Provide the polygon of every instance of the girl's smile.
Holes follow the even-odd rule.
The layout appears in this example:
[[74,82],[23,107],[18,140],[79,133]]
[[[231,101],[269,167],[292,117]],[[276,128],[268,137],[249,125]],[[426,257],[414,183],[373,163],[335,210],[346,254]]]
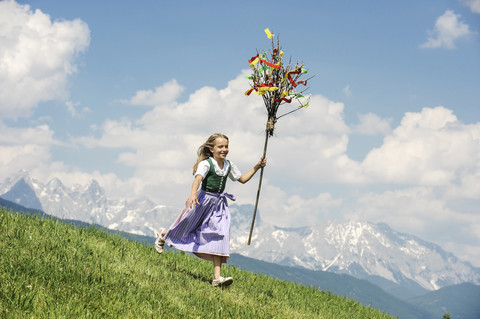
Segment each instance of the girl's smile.
[[223,168],[223,159],[225,159],[228,154],[229,150],[229,144],[227,139],[219,137],[215,140],[213,148],[209,148],[212,153],[214,159],[218,162],[222,162],[221,168],[222,166]]

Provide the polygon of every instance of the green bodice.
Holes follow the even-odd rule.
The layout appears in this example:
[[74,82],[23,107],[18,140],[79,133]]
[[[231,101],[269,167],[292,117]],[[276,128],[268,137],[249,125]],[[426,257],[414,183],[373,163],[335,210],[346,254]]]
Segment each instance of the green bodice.
[[231,169],[231,164],[227,159],[228,167],[227,175],[223,176],[217,175],[214,165],[210,157],[207,160],[210,166],[209,170],[202,182],[201,189],[207,192],[220,193],[224,192],[226,181]]

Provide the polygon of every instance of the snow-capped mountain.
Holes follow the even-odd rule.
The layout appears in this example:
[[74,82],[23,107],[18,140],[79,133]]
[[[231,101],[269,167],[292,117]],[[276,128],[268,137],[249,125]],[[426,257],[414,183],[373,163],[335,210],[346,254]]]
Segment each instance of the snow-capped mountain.
[[86,186],[76,185],[68,189],[58,178],[52,179],[45,185],[33,178],[26,171],[22,171],[18,174],[5,180],[0,186],[0,197],[29,208],[39,209],[53,216],[65,219],[71,219],[98,224],[113,230],[119,230],[139,235],[152,236],[159,225],[169,225],[178,213],[178,209],[155,204],[147,198],[141,198],[129,200],[108,199],[99,184],[94,179]]
[[[249,257],[288,266],[300,266],[308,269],[328,271],[348,274],[361,279],[366,279],[384,287],[381,282],[385,279],[409,290],[411,295],[421,294],[424,290],[436,290],[440,288],[465,282],[480,284],[480,270],[460,260],[452,254],[445,251],[437,245],[423,241],[415,236],[395,231],[385,224],[375,224],[367,222],[331,222],[311,227],[295,228],[282,228],[257,220],[252,241],[253,250],[247,246],[248,229],[243,229],[240,236],[232,236],[231,246],[237,253]],[[232,215],[242,215],[241,207],[231,207]],[[250,207],[249,214],[254,210]]]
[[[423,241],[415,236],[397,232],[385,224],[375,224],[367,222],[332,222],[304,228],[280,228],[262,221],[257,214],[256,223],[251,246],[247,245],[249,231],[253,209],[251,205],[230,205],[232,215],[231,242],[231,251],[249,257],[288,266],[298,266],[313,270],[320,270],[347,274],[373,282],[389,292],[405,298],[423,294],[427,290],[435,290],[440,288],[465,282],[480,284],[480,269],[459,260],[452,254],[444,251],[437,245]],[[68,189],[59,179],[52,179],[45,185],[29,176],[27,171],[22,172],[4,181],[0,186],[0,197],[26,207],[39,209],[53,216],[98,224],[108,228],[146,236],[154,236],[154,231],[160,226],[169,226],[179,214],[181,209],[157,205],[147,198],[131,200],[120,200],[108,199],[99,184],[95,180],[84,186],[77,185]]]

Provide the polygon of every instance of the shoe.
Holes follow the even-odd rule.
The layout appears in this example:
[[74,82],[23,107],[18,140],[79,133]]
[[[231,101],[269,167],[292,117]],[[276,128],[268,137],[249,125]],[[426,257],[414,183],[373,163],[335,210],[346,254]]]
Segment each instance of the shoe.
[[156,238],[154,246],[157,253],[161,254],[163,251],[165,241],[162,236],[162,233],[166,233],[166,229],[162,227],[160,227],[156,233]]
[[225,277],[219,277],[218,279],[214,279],[212,282],[212,286],[217,287],[225,287],[231,285],[233,282],[233,278],[231,277],[223,278]]

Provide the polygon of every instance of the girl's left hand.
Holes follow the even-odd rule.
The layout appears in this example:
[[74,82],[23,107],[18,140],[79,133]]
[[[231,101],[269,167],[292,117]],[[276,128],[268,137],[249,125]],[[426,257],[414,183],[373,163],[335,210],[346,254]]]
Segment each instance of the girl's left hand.
[[241,176],[238,180],[240,182],[244,184],[244,183],[248,182],[259,169],[265,167],[267,162],[267,159],[263,156],[262,156],[259,162],[251,169],[246,173]]
[[257,164],[256,166],[259,168],[261,168],[265,167],[267,163],[267,159],[266,158],[262,156],[260,160]]

